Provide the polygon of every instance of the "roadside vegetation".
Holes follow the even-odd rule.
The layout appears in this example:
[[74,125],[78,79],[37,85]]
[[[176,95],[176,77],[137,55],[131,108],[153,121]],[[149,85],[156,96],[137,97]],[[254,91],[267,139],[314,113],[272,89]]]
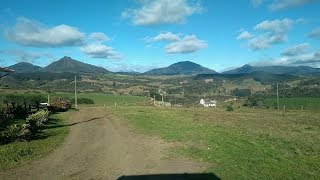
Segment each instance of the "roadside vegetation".
[[114,112],[114,118],[123,119],[129,122],[134,128],[143,133],[160,137],[164,140],[178,144],[171,150],[181,156],[211,163],[213,165],[206,170],[209,172],[213,172],[223,179],[237,179],[241,178],[249,179],[253,177],[260,179],[279,179],[289,177],[294,177],[298,179],[320,179],[320,111],[296,110],[281,111],[270,109],[237,108],[233,111],[228,111],[224,108],[162,108],[135,106],[129,107],[114,107],[110,109]]
[[29,95],[9,94],[1,97],[3,102],[0,108],[0,171],[12,168],[13,167],[30,161],[46,155],[60,144],[61,144],[68,131],[68,128],[63,126],[66,124],[67,115],[70,113],[59,114],[59,112],[68,110],[72,105],[65,99],[56,97],[51,99],[51,105],[47,107],[42,107],[41,104],[46,98],[42,95]]

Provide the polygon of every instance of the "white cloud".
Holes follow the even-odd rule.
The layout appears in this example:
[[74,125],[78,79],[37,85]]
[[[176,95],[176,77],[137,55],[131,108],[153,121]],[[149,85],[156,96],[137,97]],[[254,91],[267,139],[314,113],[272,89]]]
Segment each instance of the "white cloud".
[[180,39],[179,35],[175,34],[171,33],[173,32],[168,32],[166,33],[161,33],[156,36],[149,38],[151,37],[147,37],[146,40],[147,42],[156,41],[179,41]]
[[236,39],[239,40],[245,40],[249,39],[253,37],[253,35],[247,31],[242,31],[237,37]]
[[138,72],[142,73],[148,71],[152,69],[157,68],[163,67],[163,65],[157,64],[151,64],[147,65],[141,64],[135,64],[121,63],[121,61],[117,61],[117,62],[108,67],[108,69],[114,72]]
[[270,48],[272,45],[282,43],[286,41],[287,41],[287,34],[289,30],[290,30],[293,23],[293,21],[289,19],[285,18],[286,19],[278,20],[280,19],[272,20],[273,21],[266,20],[258,24],[254,27],[255,30],[260,33],[260,34],[255,37],[250,39],[249,42],[249,47],[253,50],[258,50]]
[[181,53],[191,53],[208,47],[207,43],[204,41],[199,39],[194,35],[186,35],[182,40],[168,44],[165,48],[166,52],[170,54]]
[[255,28],[256,30],[269,31],[275,33],[281,33],[286,32],[290,29],[292,24],[292,20],[286,18],[282,20],[280,20],[278,19],[270,21],[268,20],[266,20],[256,25]]
[[249,41],[249,45],[250,49],[255,50],[253,51],[258,50],[266,49],[271,47],[271,45],[270,41],[267,36],[266,36],[261,35],[257,37],[252,39]]
[[[304,66],[308,65],[306,66],[320,67],[320,50],[319,50],[312,52],[307,52],[305,49],[303,52],[299,53],[292,54],[289,56],[284,56],[282,55],[276,58],[272,58],[267,60],[264,60],[253,63],[253,65],[260,66],[278,65],[289,66],[298,66],[296,65]],[[285,50],[284,51],[284,52],[289,49],[291,49],[289,48]]]
[[84,53],[88,55],[93,58],[94,58],[113,59],[118,60],[122,59],[122,55],[113,49],[113,48],[100,43],[94,43],[92,44],[88,44],[84,46],[83,46],[79,49]]
[[308,43],[301,43],[303,44],[299,44],[292,47],[290,47],[284,50],[281,54],[281,56],[297,56],[303,54],[304,54],[308,51],[309,45]]
[[144,0],[140,2],[142,7],[135,9],[128,9],[122,12],[122,17],[131,19],[134,25],[151,25],[168,24],[172,24],[183,23],[187,17],[192,15],[196,13],[200,13],[202,10],[202,8],[198,2],[193,4],[186,0]]
[[64,24],[52,27],[48,27],[35,21],[22,17],[17,19],[16,24],[11,28],[5,30],[5,37],[9,40],[25,46],[46,47],[69,46],[73,46],[82,44],[85,35],[76,28]]
[[256,8],[257,7],[261,5],[263,1],[261,0],[250,0],[251,5]]
[[316,28],[312,30],[308,35],[308,36],[312,38],[316,38],[320,39],[320,28]]
[[105,42],[110,40],[110,38],[108,36],[101,32],[95,32],[88,35],[90,36],[88,38],[91,40],[101,42]]
[[308,3],[317,2],[319,2],[319,0],[275,0],[269,5],[269,9],[272,10],[279,10],[291,8],[296,7],[302,6]]

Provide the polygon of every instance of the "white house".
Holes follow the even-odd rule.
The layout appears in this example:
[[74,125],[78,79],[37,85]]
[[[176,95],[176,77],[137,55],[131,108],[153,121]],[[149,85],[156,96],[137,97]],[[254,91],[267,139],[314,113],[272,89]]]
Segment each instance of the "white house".
[[212,102],[212,100],[202,99],[200,100],[200,104],[204,106],[205,107],[216,107],[217,101],[213,100]]

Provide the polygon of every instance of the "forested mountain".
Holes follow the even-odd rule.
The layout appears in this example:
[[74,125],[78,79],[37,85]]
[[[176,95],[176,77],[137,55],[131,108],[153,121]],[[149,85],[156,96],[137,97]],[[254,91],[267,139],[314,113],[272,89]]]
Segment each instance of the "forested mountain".
[[40,70],[40,71],[45,72],[49,72],[60,73],[64,72],[75,73],[108,73],[109,71],[101,67],[96,66],[78,61],[73,59],[70,57],[69,57],[66,56],[61,59],[50,64],[48,66],[41,69]]
[[15,71],[15,73],[21,73],[34,72],[42,68],[39,66],[34,65],[30,63],[25,62],[21,62],[19,63],[18,63],[8,67],[10,69]]

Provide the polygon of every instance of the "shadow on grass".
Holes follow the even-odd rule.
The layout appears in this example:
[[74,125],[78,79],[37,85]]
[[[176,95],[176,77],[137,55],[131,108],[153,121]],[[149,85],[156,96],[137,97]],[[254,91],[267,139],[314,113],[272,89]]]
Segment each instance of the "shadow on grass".
[[196,174],[191,174],[186,173],[182,174],[160,174],[142,175],[136,175],[122,176],[117,179],[120,180],[220,180],[220,178],[214,174],[212,173],[208,173],[200,174],[202,173]]

